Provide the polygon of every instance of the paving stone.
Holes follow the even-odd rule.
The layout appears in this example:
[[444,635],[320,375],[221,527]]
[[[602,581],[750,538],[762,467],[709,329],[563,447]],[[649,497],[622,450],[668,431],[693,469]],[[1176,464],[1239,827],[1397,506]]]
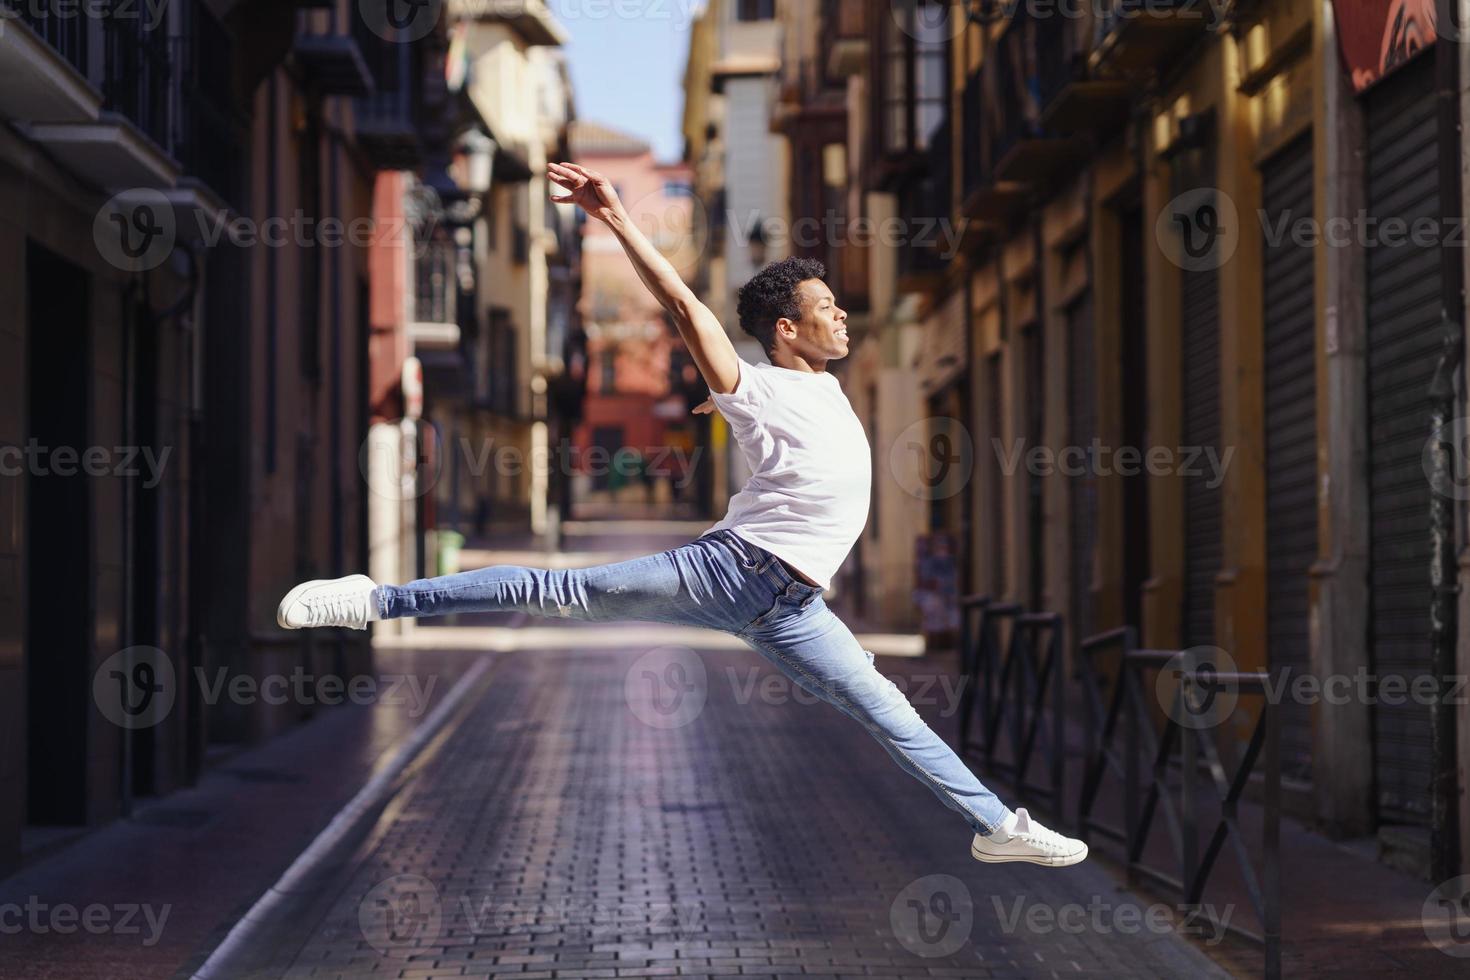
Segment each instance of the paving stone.
[[1208,974],[1208,963],[1180,937],[1034,930],[1006,913],[1018,901],[1050,907],[1124,898],[1101,869],[978,865],[968,857],[969,830],[844,715],[804,697],[738,697],[752,670],[780,679],[756,654],[729,650],[698,653],[706,675],[703,709],[686,725],[664,725],[641,699],[648,647],[597,627],[566,627],[566,649],[507,653],[491,684],[403,790],[332,907],[295,959],[293,977],[307,965],[340,975],[516,977],[520,980],[621,980],[625,978],[971,978],[1097,975],[1153,977]]

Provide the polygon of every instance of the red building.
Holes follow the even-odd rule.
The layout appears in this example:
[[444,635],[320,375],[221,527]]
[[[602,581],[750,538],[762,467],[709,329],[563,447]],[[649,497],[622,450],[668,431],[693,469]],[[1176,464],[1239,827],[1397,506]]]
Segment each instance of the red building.
[[[581,312],[588,338],[588,386],[583,418],[573,436],[576,502],[584,509],[627,496],[659,503],[694,499],[692,465],[703,422],[689,413],[703,396],[698,375],[672,325],[637,275],[614,236],[599,222],[584,224]],[[570,141],[577,162],[609,175],[634,221],[686,277],[693,274],[698,252],[690,172],[684,163],[659,164],[646,141],[595,123],[579,121],[572,125]]]

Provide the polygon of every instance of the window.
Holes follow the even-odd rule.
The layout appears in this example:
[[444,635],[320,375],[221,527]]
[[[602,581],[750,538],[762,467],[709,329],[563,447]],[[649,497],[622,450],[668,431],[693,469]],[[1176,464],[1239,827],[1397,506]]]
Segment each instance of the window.
[[505,416],[515,417],[518,407],[518,348],[516,330],[509,310],[498,307],[490,307],[488,319],[489,349],[491,382],[490,391],[490,406],[492,411]]
[[883,150],[891,153],[926,150],[935,131],[946,118],[949,94],[948,82],[946,6],[924,0],[894,8],[892,17],[883,18],[883,74],[880,124]]
[[744,22],[775,19],[775,0],[738,0],[736,9],[737,15],[737,20]]
[[616,391],[616,349],[609,349],[602,352],[601,357],[601,373],[599,389],[600,394],[610,394]]
[[693,196],[692,186],[688,181],[671,179],[664,182],[663,187],[663,196],[670,197],[688,198]]

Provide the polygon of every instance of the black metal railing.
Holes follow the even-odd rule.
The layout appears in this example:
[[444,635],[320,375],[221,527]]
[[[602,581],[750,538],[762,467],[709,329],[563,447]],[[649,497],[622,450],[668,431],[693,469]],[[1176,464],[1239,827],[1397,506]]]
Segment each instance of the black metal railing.
[[984,125],[983,115],[985,110],[983,98],[984,83],[982,70],[975,70],[967,80],[962,99],[963,113],[961,122],[963,151],[962,156],[962,183],[964,195],[968,196],[981,188],[987,179],[988,169],[985,164]]
[[415,261],[416,282],[414,319],[422,322],[445,323],[457,323],[458,305],[457,274],[457,251],[453,242],[444,237],[437,237],[422,243]]
[[406,130],[414,128],[421,89],[421,82],[417,44],[391,42],[370,33],[360,39],[363,55],[374,84],[374,93],[355,99],[355,116],[360,129],[385,130]]
[[[1059,614],[1044,612],[1028,613],[1017,603],[994,603],[987,597],[969,597],[961,601],[961,656],[964,675],[960,708],[960,753],[980,756],[987,771],[1002,775],[1016,791],[1030,798],[1043,797],[1059,819],[1065,810],[1065,694],[1061,643],[1063,620]],[[1008,639],[1003,644],[1000,635],[1002,624],[1008,624]],[[1032,773],[1040,765],[1042,773]]]
[[1107,47],[1110,42],[1110,36],[1116,35],[1133,22],[1172,17],[1195,19],[1203,28],[1207,11],[1197,0],[1111,0],[1099,14],[1094,23],[1094,48]]
[[904,223],[907,233],[897,256],[899,275],[927,274],[942,271],[946,261],[939,248],[945,237],[937,233],[941,222],[949,220],[952,214],[952,145],[950,120],[946,119],[933,132],[920,164],[905,176],[898,189],[898,216]]
[[1054,11],[1047,15],[1036,14],[1032,17],[1038,101],[1038,107],[1044,111],[1069,84],[1082,77],[1082,62],[1075,19]]
[[163,148],[169,145],[169,108],[172,80],[170,52],[165,28],[161,25],[150,25],[140,13],[137,17],[109,16],[103,23],[104,62],[102,88],[105,107],[127,117]]
[[81,6],[65,6],[41,0],[0,0],[0,21],[17,18],[26,24],[65,60],[84,76],[88,74],[89,42],[93,18],[86,16]]
[[1015,18],[992,50],[991,56],[996,74],[992,107],[996,121],[994,159],[1001,162],[1009,150],[1022,141],[1040,135],[1038,80],[1032,55],[1035,20],[1019,11]]
[[[1143,877],[1179,894],[1184,906],[1209,919],[1209,909],[1201,905],[1209,879],[1227,845],[1261,927],[1258,933],[1233,922],[1213,921],[1216,928],[1227,928],[1264,945],[1266,977],[1280,977],[1279,841],[1281,790],[1278,707],[1268,695],[1267,674],[1218,671],[1177,651],[1136,649],[1136,632],[1129,626],[1091,637],[1080,643],[1077,665],[1089,727],[1076,825],[1084,840],[1097,833],[1123,845],[1130,884]],[[1259,760],[1262,764],[1260,795],[1262,819],[1260,870],[1258,874],[1240,825],[1239,805]],[[1239,761],[1228,762],[1217,735],[1233,718],[1224,707],[1234,708],[1243,697],[1258,705]],[[1156,813],[1161,814],[1172,844],[1178,872],[1148,863],[1146,854]],[[1096,815],[1101,790],[1110,774],[1123,790],[1122,826],[1104,821]],[[1167,671],[1175,683],[1171,703],[1159,705],[1159,671]],[[1210,774],[1202,794],[1199,777],[1202,766]],[[1200,849],[1200,829],[1208,829],[1207,843]],[[1123,729],[1123,746],[1118,745],[1120,725]]]
[[233,109],[233,41],[223,25],[197,0],[192,0],[188,8],[188,25],[186,35],[172,39],[176,97],[170,151],[189,175],[198,178],[228,203],[236,203],[240,187],[240,156]]

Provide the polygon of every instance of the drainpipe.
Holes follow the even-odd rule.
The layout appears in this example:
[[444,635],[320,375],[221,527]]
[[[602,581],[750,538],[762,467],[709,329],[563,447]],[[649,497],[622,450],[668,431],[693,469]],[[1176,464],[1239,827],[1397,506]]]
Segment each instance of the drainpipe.
[[[1441,247],[1443,352],[1430,386],[1430,450],[1433,486],[1430,501],[1430,621],[1431,675],[1437,680],[1439,693],[1430,709],[1432,767],[1430,853],[1431,873],[1435,881],[1449,880],[1459,872],[1457,785],[1456,706],[1450,696],[1457,667],[1457,608],[1458,594],[1455,516],[1452,497],[1438,491],[1455,476],[1448,427],[1452,429],[1457,415],[1455,381],[1463,355],[1463,331],[1459,317],[1464,308],[1462,258],[1458,249]],[[1461,219],[1459,170],[1461,149],[1458,82],[1458,45],[1441,37],[1435,49],[1440,193],[1442,228],[1457,228]]]
[[[137,402],[137,316],[146,316],[156,327],[192,308],[198,285],[198,263],[191,247],[181,251],[187,262],[186,287],[182,296],[167,308],[155,311],[151,307],[150,283],[146,274],[130,278],[122,292],[123,355],[123,389],[121,409],[127,444],[136,446],[138,412],[150,408]],[[133,482],[130,477],[123,483],[123,566],[125,570],[122,599],[122,634],[127,648],[136,645],[134,608],[139,585],[135,583],[136,540],[133,525],[133,509],[137,498]],[[121,816],[128,817],[133,813],[134,730],[123,730],[121,739],[120,780],[119,795]]]

